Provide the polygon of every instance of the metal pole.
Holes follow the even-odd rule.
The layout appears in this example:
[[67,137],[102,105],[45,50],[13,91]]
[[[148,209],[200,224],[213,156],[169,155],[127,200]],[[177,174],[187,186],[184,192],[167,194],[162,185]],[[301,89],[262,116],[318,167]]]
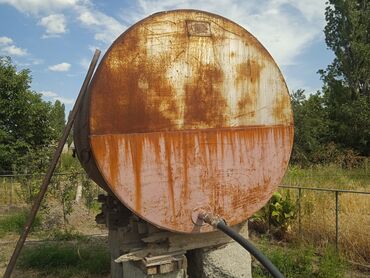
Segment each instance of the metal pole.
[[335,240],[336,250],[338,253],[339,231],[339,192],[337,191],[336,190],[335,194],[336,212],[336,236]]
[[299,231],[299,235],[301,235],[301,188],[299,188],[298,191],[298,219]]
[[13,185],[14,187],[13,181],[13,177],[11,177],[10,180],[10,193],[9,198],[10,196],[10,203],[9,201],[10,206],[13,206]]
[[28,234],[33,223],[37,213],[47,189],[57,164],[65,143],[67,139],[80,106],[82,101],[83,96],[87,88],[92,76],[98,60],[100,55],[100,50],[95,50],[90,66],[71,113],[71,115],[68,120],[67,124],[64,129],[63,134],[55,151],[47,172],[44,178],[38,194],[32,207],[30,214],[26,223],[23,231],[17,243],[11,258],[8,264],[3,278],[9,278],[11,275],[16,263],[18,257],[21,251]]

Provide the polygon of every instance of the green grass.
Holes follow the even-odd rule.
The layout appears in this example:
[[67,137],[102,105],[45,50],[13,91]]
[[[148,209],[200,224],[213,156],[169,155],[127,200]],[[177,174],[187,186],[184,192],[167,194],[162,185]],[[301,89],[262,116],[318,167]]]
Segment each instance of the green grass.
[[[288,246],[281,246],[270,244],[272,243],[268,241],[263,240],[259,242],[258,246],[262,251],[283,274],[287,278],[301,277],[332,278],[338,278],[343,277],[346,265],[343,261],[330,246],[324,249],[321,255],[313,246],[305,245],[299,245],[295,244]],[[259,264],[253,262],[252,272],[254,277],[260,278],[265,277],[271,277],[265,269]]]
[[[0,219],[0,236],[3,236],[7,234],[21,233],[23,230],[25,223],[27,220],[28,216],[28,212],[24,210],[24,211],[17,212],[4,216],[3,215]],[[35,231],[39,229],[41,225],[41,216],[37,215],[31,229],[31,231]]]
[[75,240],[82,241],[88,241],[88,238],[84,235],[75,230],[71,229],[55,229],[57,230],[53,230],[51,234],[49,234],[49,238],[52,240],[59,241],[71,241]]
[[77,276],[80,277],[88,277],[91,275],[99,275],[108,274],[110,270],[110,255],[106,247],[102,245],[82,244],[76,244],[56,242],[52,244],[51,243],[38,245],[39,246],[29,246],[25,248],[20,257],[18,267],[23,270],[35,270],[40,273],[40,277],[49,275],[60,278]]
[[291,165],[288,169],[284,177],[282,184],[289,185],[295,185],[311,187],[319,187],[328,188],[362,190],[369,190],[370,186],[370,170],[365,167],[354,168],[352,169],[345,169],[335,165],[318,165],[307,168],[303,168]]
[[325,249],[323,254],[320,258],[318,267],[319,269],[318,276],[316,277],[325,278],[337,278],[343,277],[342,275],[346,268],[346,264],[345,263],[337,254],[335,250],[336,249],[331,246]]

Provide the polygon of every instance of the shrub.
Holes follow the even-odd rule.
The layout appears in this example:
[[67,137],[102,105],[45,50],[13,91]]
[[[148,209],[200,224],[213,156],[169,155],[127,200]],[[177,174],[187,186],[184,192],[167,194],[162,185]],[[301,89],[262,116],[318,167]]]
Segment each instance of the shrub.
[[59,241],[69,241],[76,240],[83,241],[87,240],[86,236],[85,236],[77,231],[76,231],[72,229],[66,229],[62,230],[58,229],[53,231],[50,237],[52,240]]
[[289,231],[291,222],[295,219],[296,215],[296,203],[291,200],[289,190],[284,198],[279,192],[274,193],[270,200],[256,215],[252,217],[251,222],[254,224],[251,224],[251,228],[260,233],[265,233],[268,229],[276,237],[280,239],[285,237],[287,232]]

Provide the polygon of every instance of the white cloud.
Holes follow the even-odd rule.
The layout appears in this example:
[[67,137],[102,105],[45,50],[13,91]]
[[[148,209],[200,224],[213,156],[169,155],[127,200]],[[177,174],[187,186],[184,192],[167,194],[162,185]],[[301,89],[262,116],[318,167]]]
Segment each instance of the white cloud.
[[44,63],[44,60],[35,58],[31,58],[31,61],[32,65],[39,65]]
[[42,18],[38,23],[40,25],[46,28],[46,35],[42,36],[44,37],[59,36],[59,35],[64,33],[67,31],[66,27],[66,23],[65,16],[62,14],[53,14]]
[[40,92],[43,96],[48,97],[55,97],[59,96],[54,92],[50,91],[42,91]]
[[26,49],[21,48],[17,47],[14,45],[9,45],[1,48],[0,52],[6,55],[13,56],[24,56],[28,54]]
[[303,89],[307,91],[311,91],[312,89],[308,87],[307,86],[305,82],[299,79],[291,78],[290,77],[289,84],[288,88],[289,86],[290,91],[295,91],[299,89]]
[[5,36],[1,37],[0,38],[0,45],[6,45],[14,43],[12,42],[14,41],[10,38]]
[[24,13],[29,14],[34,14],[36,15],[42,13],[51,13],[75,6],[80,0],[0,0],[0,4],[5,3],[3,4],[8,4],[14,7],[18,10]]
[[98,49],[100,48],[98,47],[93,45],[89,45],[88,48],[93,54],[97,48]]
[[95,16],[88,10],[84,10],[86,11],[81,12],[78,19],[84,24],[87,26],[98,25],[100,25],[101,24]]
[[50,65],[48,69],[51,71],[61,72],[65,72],[69,70],[71,66],[71,64],[64,62],[62,63],[51,66]]
[[273,3],[275,3],[275,5],[283,5],[287,4],[290,5],[298,10],[306,19],[310,21],[315,20],[319,20],[322,25],[324,22],[324,17],[325,9],[326,5],[324,0],[298,0],[300,1],[294,0],[273,0]]
[[89,68],[90,62],[87,60],[89,59],[83,58],[80,62],[81,67],[86,70]]
[[66,25],[65,20],[63,21],[61,17],[57,18],[52,16],[61,11],[67,10],[76,14],[78,22],[83,26],[94,32],[94,38],[98,41],[100,41],[106,44],[110,43],[120,34],[124,31],[127,27],[114,18],[96,9],[90,0],[0,0],[0,4],[5,3],[11,5],[20,11],[27,14],[32,14],[33,16],[40,17],[40,15],[48,15],[39,21],[39,24],[47,28],[47,33],[42,37],[54,37],[66,31]]
[[19,47],[15,46],[14,41],[10,38],[5,36],[1,36],[3,37],[0,37],[0,53],[1,55],[18,56],[25,56],[28,54],[27,50]]
[[139,9],[135,12],[128,12],[124,11],[124,18],[134,22],[157,11],[185,8],[204,10],[219,14],[234,21],[244,27],[254,35],[256,36],[272,55],[279,65],[287,65],[294,64],[298,56],[304,52],[314,41],[321,38],[324,24],[324,14],[325,0],[276,0],[266,1],[252,0],[248,1],[232,0],[221,0],[217,1],[209,0],[200,1],[196,0],[138,0]]
[[127,27],[114,18],[96,10],[90,7],[84,6],[77,6],[76,10],[78,14],[78,19],[81,24],[85,27],[95,32],[94,38],[99,41],[106,43],[110,43],[120,35]]
[[45,98],[50,99],[55,102],[57,100],[65,104],[73,104],[75,100],[71,98],[67,98],[59,95],[56,93],[52,91],[40,91],[40,95],[41,93]]
[[67,98],[59,96],[57,97],[55,97],[54,100],[58,100],[65,104],[73,104],[75,100],[71,98]]

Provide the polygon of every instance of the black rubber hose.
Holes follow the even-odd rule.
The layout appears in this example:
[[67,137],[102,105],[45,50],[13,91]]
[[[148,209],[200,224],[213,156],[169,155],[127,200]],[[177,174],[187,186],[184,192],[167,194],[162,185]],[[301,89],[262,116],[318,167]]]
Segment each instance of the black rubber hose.
[[224,221],[219,221],[216,225],[218,229],[222,231],[233,239],[241,245],[260,262],[270,273],[274,278],[285,278],[282,274],[269,259],[262,254],[253,244],[232,229],[228,226],[226,224]]

